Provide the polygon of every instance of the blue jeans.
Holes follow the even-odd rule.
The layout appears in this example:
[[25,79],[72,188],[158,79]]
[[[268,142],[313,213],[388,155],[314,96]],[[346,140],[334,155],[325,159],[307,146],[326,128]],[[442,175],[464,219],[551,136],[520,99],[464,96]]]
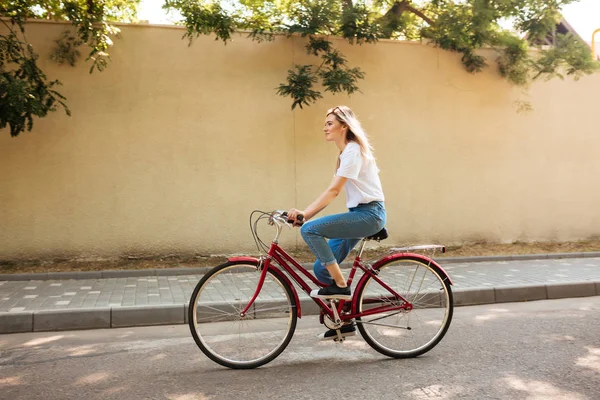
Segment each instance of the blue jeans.
[[326,284],[331,284],[333,280],[325,266],[336,263],[341,263],[362,238],[378,233],[385,226],[386,218],[386,212],[383,202],[375,201],[367,204],[360,204],[356,207],[350,208],[349,212],[321,217],[304,223],[301,229],[301,233],[308,246],[317,258],[314,267],[314,272],[318,280]]

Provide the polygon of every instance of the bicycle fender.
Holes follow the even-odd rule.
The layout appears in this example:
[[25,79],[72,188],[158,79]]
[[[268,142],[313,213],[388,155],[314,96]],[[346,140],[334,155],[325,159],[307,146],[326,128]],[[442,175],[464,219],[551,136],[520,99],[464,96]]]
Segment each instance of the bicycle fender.
[[434,260],[424,256],[420,254],[412,253],[397,253],[385,257],[377,261],[373,266],[374,269],[378,269],[380,265],[391,260],[402,258],[412,258],[422,262],[426,264],[431,264],[437,268],[444,279],[447,279],[451,286],[453,282],[448,273]]
[[[294,297],[296,303],[297,311],[297,317],[301,319],[301,305],[298,294],[296,289],[287,276],[280,270],[276,268],[270,268],[270,272],[271,271],[285,282],[290,288]],[[231,257],[227,260],[232,263],[237,262],[247,262],[259,264],[259,260],[257,258],[246,256],[239,256],[235,257]]]
[[247,256],[235,256],[237,257],[232,257],[228,258],[228,261],[231,262],[245,261],[246,262],[254,262],[258,263],[260,261],[256,258]]

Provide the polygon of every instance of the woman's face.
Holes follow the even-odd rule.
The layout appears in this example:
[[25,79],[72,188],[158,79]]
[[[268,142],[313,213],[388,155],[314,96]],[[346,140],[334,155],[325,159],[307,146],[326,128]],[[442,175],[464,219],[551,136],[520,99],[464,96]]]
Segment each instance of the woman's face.
[[336,116],[332,112],[332,114],[327,115],[324,126],[323,130],[325,133],[325,137],[326,141],[341,142],[345,141],[346,134],[348,127],[344,124],[337,120]]

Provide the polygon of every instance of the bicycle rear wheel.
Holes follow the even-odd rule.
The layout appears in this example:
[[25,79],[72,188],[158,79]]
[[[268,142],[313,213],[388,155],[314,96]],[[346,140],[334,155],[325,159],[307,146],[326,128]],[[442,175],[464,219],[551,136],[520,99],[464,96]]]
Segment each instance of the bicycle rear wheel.
[[[453,313],[453,299],[450,283],[435,265],[428,264],[417,258],[401,257],[387,262],[379,267],[377,277],[413,305],[411,310],[402,310],[386,311],[356,319],[358,327],[365,341],[380,353],[396,358],[409,358],[418,356],[432,349],[443,337],[449,328]],[[358,313],[379,307],[400,305],[404,302],[393,294],[370,276],[356,289]]]
[[214,361],[229,368],[240,369],[256,368],[271,361],[279,355],[289,343],[295,330],[297,319],[297,311],[295,299],[288,285],[272,272],[268,271],[261,291],[252,306],[244,317],[240,316],[241,311],[247,306],[253,295],[258,284],[261,273],[256,262],[241,261],[226,263],[214,268],[201,279],[191,296],[189,310],[189,325],[195,341],[205,355]]

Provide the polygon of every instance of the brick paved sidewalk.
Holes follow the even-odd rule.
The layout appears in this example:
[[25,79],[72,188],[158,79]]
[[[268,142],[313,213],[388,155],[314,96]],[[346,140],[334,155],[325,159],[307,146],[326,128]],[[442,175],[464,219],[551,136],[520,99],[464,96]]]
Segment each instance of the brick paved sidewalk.
[[[179,324],[187,322],[187,302],[202,274],[166,276],[135,276],[110,278],[12,281],[6,280],[0,274],[0,333],[103,328],[166,324]],[[455,305],[470,305],[600,295],[600,257],[573,258],[471,262],[459,262],[441,259],[439,261],[454,281]],[[304,314],[318,312],[314,304],[303,292],[299,291]]]

